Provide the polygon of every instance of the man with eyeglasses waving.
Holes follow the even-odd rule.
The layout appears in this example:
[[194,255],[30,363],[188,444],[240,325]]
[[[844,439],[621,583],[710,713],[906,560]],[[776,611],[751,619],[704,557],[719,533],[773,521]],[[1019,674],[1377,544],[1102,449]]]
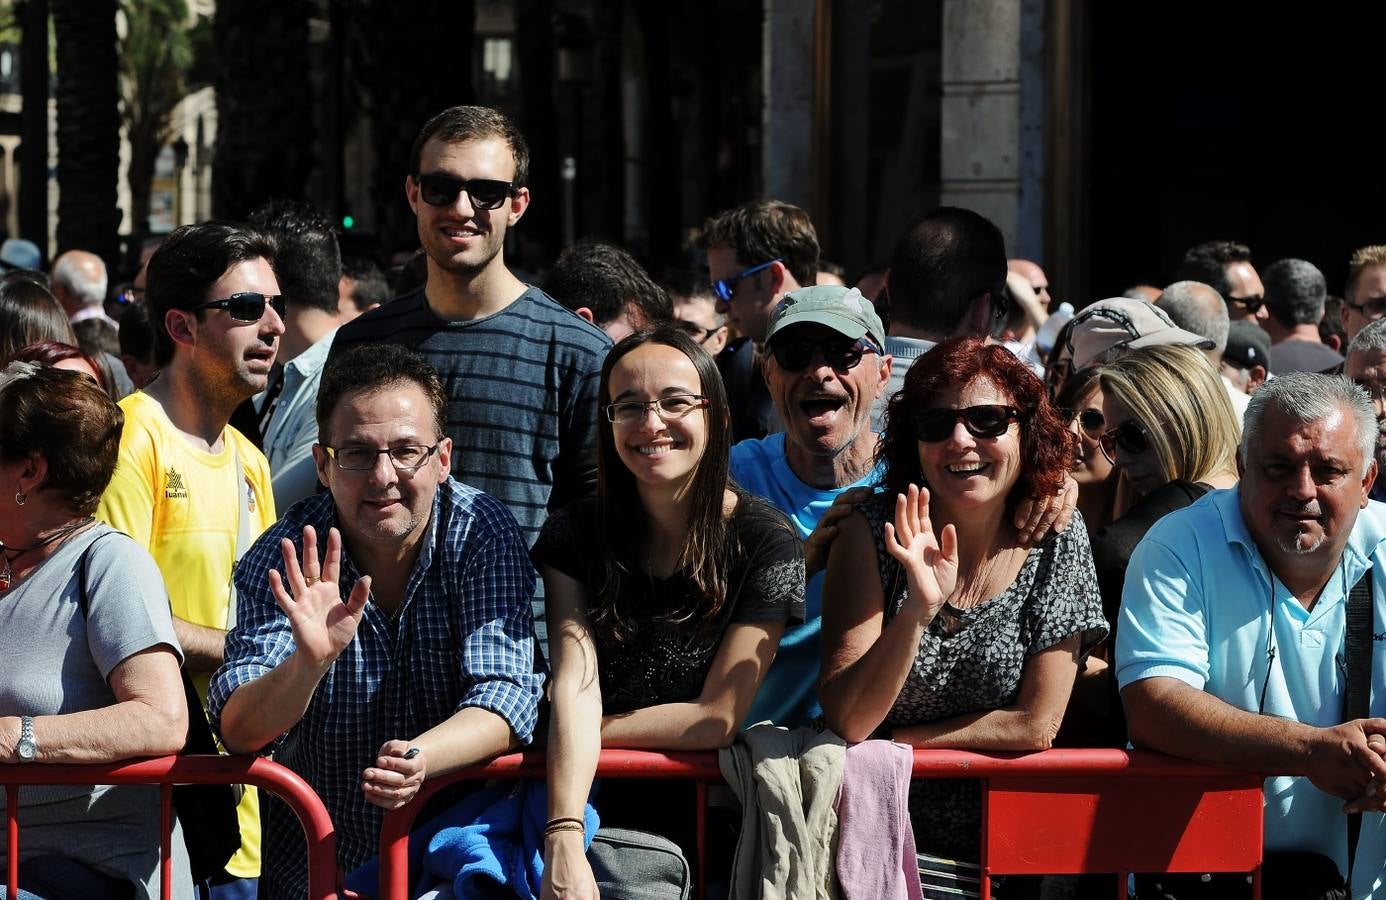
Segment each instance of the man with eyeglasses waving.
[[[274,267],[277,246],[272,238],[242,226],[214,222],[177,228],[148,261],[146,297],[159,373],[144,389],[120,401],[125,417],[116,472],[99,505],[96,515],[144,544],[159,565],[168,586],[174,625],[188,669],[204,700],[208,676],[222,663],[226,632],[237,616],[230,579],[235,562],[276,518],[270,470],[264,455],[228,422],[235,408],[265,387],[284,332],[284,308]],[[226,865],[226,883],[212,886],[210,896],[227,899],[254,896],[259,867],[259,829],[255,791],[247,789],[240,808],[242,850]]]
[[[323,375],[316,410],[321,442],[312,449],[318,473],[329,492],[298,502],[252,548],[235,572],[242,614],[227,640],[226,661],[212,682],[208,706],[229,750],[267,754],[300,774],[323,800],[337,828],[337,863],[342,870],[355,869],[376,853],[384,813],[409,801],[426,779],[482,761],[531,740],[543,678],[534,671],[531,600],[535,583],[527,544],[512,514],[499,501],[449,477],[452,443],[442,428],[448,402],[437,373],[415,353],[390,345],[355,348],[333,361]],[[301,897],[305,891],[302,832],[293,813],[278,802],[265,802],[266,854],[261,897]]]
[[[446,432],[453,442],[452,476],[492,495],[509,506],[531,544],[550,512],[595,490],[597,391],[601,363],[611,339],[537,288],[524,284],[507,268],[502,251],[508,231],[517,225],[530,203],[528,146],[515,125],[501,113],[485,107],[459,106],[442,111],[424,124],[413,145],[405,190],[427,258],[427,284],[339,328],[328,360],[358,344],[394,343],[417,351],[438,371],[448,398]],[[544,641],[542,605],[536,599],[536,621]]]

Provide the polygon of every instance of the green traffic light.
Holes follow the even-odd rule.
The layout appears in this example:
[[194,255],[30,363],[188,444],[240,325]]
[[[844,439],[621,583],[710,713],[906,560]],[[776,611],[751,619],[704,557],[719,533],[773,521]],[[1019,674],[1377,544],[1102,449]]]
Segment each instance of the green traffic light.
[[354,216],[347,215],[342,217],[342,226],[346,229],[350,229],[354,227],[355,221]]

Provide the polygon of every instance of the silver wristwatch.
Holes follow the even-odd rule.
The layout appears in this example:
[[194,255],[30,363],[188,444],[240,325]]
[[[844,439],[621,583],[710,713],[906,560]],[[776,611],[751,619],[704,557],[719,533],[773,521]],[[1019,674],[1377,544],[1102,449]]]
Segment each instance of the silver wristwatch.
[[38,746],[34,736],[33,721],[30,716],[21,716],[21,734],[15,749],[18,761],[22,763],[32,762],[37,758]]

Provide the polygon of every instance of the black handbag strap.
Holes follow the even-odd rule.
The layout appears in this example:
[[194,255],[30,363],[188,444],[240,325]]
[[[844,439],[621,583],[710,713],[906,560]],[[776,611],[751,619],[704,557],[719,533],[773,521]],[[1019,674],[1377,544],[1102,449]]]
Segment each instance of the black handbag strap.
[[[1370,712],[1371,678],[1373,642],[1372,632],[1373,618],[1371,577],[1372,571],[1370,567],[1359,579],[1349,593],[1345,610],[1345,658],[1346,680],[1344,698],[1343,721],[1367,718]],[[1348,876],[1349,884],[1361,826],[1361,812],[1348,815]]]

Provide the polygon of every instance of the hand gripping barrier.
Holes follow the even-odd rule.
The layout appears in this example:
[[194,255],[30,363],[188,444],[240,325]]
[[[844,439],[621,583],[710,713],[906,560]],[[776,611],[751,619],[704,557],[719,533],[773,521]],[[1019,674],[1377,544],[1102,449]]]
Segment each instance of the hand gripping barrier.
[[[982,899],[990,900],[992,875],[1117,873],[1117,897],[1127,897],[1127,872],[1251,872],[1254,897],[1259,900],[1263,813],[1262,776],[1217,769],[1145,751],[1060,749],[1028,754],[990,754],[945,750],[915,750],[913,771],[915,778],[976,778],[982,780]],[[421,807],[437,791],[460,780],[545,778],[543,753],[505,755],[488,765],[466,769],[428,782],[411,803],[386,815],[381,834],[380,900],[407,900],[409,888],[407,866],[408,834]],[[602,750],[597,769],[597,778],[691,779],[697,784],[697,891],[700,898],[705,884],[704,833],[707,783],[722,782],[715,753]]]
[[160,757],[109,764],[67,765],[53,764],[0,765],[0,784],[6,787],[7,861],[7,897],[17,897],[19,830],[17,816],[19,793],[24,785],[155,784],[161,788],[161,897],[172,900],[170,843],[173,818],[172,791],[173,784],[248,784],[275,794],[295,812],[306,833],[309,900],[335,900],[337,882],[335,836],[332,822],[319,797],[298,774],[269,760],[250,756],[189,755]]

